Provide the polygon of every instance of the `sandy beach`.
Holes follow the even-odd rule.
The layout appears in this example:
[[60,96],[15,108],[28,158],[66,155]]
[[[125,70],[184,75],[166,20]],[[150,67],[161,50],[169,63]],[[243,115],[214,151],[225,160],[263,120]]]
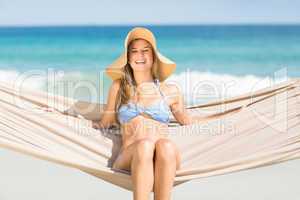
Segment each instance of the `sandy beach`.
[[[0,195],[0,200],[25,199],[37,200],[42,199],[46,200],[55,199],[67,199],[78,200],[87,199],[91,200],[108,199],[119,199],[128,200],[132,199],[131,193],[125,190],[106,182],[77,170],[40,160],[6,150],[1,149],[0,153],[1,161],[1,167],[0,176],[1,178],[0,185],[1,190]],[[173,191],[173,200],[179,200],[186,199],[193,200],[197,200],[201,199],[206,200],[267,200],[265,199],[280,200],[286,199],[295,200],[299,199],[300,194],[299,190],[300,164],[300,160],[294,160],[272,166],[248,170],[220,176],[210,177],[192,181],[176,187]]]

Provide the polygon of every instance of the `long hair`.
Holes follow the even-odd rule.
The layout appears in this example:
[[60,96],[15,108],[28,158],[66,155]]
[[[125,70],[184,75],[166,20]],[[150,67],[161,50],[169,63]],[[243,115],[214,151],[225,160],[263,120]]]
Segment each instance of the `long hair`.
[[[128,62],[129,55],[129,51],[127,51],[127,63],[123,68],[123,75],[120,79],[120,86],[116,99],[115,107],[115,111],[117,122],[119,125],[120,123],[118,119],[118,111],[121,105],[126,104],[127,104],[131,97],[136,93],[136,89],[137,85],[134,76],[133,70],[129,63]],[[153,66],[151,67],[151,71],[153,79],[158,79],[157,64],[155,53],[153,48],[151,44],[150,43],[153,54]],[[129,44],[127,49],[129,50],[134,40],[132,40]],[[137,40],[139,39],[134,39]]]

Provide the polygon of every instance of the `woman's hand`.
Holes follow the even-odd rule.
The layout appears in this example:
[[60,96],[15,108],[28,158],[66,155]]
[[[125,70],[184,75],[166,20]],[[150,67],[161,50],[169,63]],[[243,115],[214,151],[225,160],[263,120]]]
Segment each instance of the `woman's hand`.
[[101,121],[92,121],[92,127],[95,129],[99,129],[103,128],[103,127],[100,122]]

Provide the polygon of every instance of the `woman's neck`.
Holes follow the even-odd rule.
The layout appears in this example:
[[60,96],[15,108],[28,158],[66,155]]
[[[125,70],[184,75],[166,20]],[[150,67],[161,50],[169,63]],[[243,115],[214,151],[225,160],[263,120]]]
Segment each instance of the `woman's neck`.
[[143,74],[140,74],[134,73],[134,75],[137,86],[141,85],[143,83],[148,82],[152,82],[154,81],[152,76],[150,72],[150,74],[147,73],[146,75],[143,71]]

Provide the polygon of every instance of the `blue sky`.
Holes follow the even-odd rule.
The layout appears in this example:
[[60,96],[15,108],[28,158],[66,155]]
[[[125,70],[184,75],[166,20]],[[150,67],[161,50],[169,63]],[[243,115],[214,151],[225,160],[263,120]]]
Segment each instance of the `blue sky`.
[[0,25],[8,26],[13,25],[72,25],[81,24],[85,25],[134,24],[198,24],[221,23],[300,23],[300,0],[251,0],[188,0],[182,1],[166,0],[162,1],[154,0],[149,1],[129,0],[39,0],[0,0]]

